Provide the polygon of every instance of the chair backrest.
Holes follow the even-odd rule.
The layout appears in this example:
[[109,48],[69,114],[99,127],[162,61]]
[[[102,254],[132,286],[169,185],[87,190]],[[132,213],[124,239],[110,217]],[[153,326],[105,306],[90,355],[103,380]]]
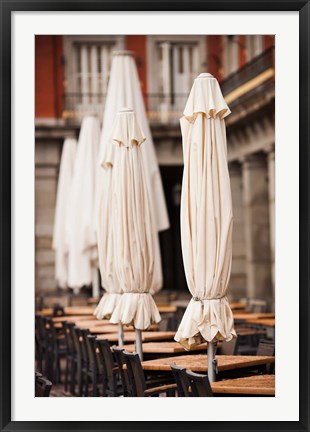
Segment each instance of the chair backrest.
[[54,304],[53,311],[53,317],[65,316],[63,315],[65,315],[64,309],[60,304],[56,304],[55,306]]
[[220,354],[223,355],[236,355],[238,350],[238,338],[234,338],[228,342],[223,342],[220,348]]
[[213,395],[209,380],[207,375],[203,375],[195,373],[191,371],[186,371],[190,384],[192,392],[192,396],[195,397],[212,397]]
[[112,350],[119,370],[119,374],[123,388],[123,392],[124,396],[128,396],[130,395],[129,388],[130,390],[130,385],[128,375],[126,370],[122,367],[126,364],[125,359],[123,353],[124,349],[123,347],[115,346],[116,345],[112,346]]
[[259,356],[274,356],[275,354],[275,344],[266,340],[260,340],[257,350],[256,355]]
[[126,351],[122,351],[125,359],[127,370],[128,380],[129,378],[131,396],[136,397],[143,397],[146,389],[146,385],[145,378],[144,374],[139,355],[136,353],[130,353]]
[[52,386],[52,384],[50,381],[46,379],[42,376],[37,376],[36,374],[35,381],[35,397],[49,397]]
[[79,341],[81,345],[81,352],[82,362],[83,360],[84,364],[88,364],[90,360],[89,357],[88,353],[87,340],[87,335],[89,334],[89,330],[88,329],[84,329],[78,328],[79,340]]
[[74,347],[72,335],[72,330],[70,330],[74,327],[74,323],[69,323],[71,322],[64,321],[62,324],[63,330],[65,337],[65,341],[66,345],[67,353],[70,354],[74,352]]
[[98,364],[97,361],[96,348],[95,344],[96,336],[83,332],[83,337],[85,340],[85,344],[87,349],[88,361],[91,368],[92,369],[97,369]]
[[189,391],[190,383],[186,373],[186,368],[183,368],[178,366],[174,363],[173,362],[170,366],[175,380],[177,385],[178,397],[189,397]]
[[114,360],[110,345],[108,341],[104,339],[96,339],[96,345],[98,349],[100,358],[102,364],[104,376],[109,380],[113,378],[114,380]]
[[79,362],[82,360],[82,353],[80,338],[80,332],[78,327],[74,325],[75,326],[69,327],[70,330],[73,343],[73,350],[76,357]]
[[263,313],[267,311],[267,304],[266,300],[262,300],[253,298],[248,300],[248,306],[247,310],[254,313]]

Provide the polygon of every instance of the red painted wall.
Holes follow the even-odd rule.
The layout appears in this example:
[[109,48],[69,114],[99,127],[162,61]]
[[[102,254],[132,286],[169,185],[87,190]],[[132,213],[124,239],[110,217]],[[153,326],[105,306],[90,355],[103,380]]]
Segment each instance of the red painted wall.
[[214,35],[209,35],[207,41],[207,56],[208,72],[210,73],[219,80],[223,77],[222,59],[223,51],[223,41],[222,36]]
[[63,106],[63,95],[64,91],[63,87],[64,77],[64,71],[62,59],[63,53],[63,36],[35,36],[35,116],[38,118],[59,118],[62,116]]
[[263,38],[263,48],[264,50],[269,48],[273,46],[274,46],[274,36],[270,35],[264,35]]
[[238,36],[239,50],[239,68],[245,65],[246,61],[246,39],[245,35],[240,35]]
[[143,35],[127,35],[125,38],[125,49],[130,50],[134,52],[135,59],[137,66],[138,73],[142,91],[144,95],[147,93],[147,36]]

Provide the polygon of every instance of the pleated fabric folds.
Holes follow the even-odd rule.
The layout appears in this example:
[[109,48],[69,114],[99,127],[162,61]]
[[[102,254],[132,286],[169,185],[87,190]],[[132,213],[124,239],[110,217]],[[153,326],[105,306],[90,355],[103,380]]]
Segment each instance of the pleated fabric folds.
[[174,339],[181,343],[186,349],[203,341],[230,340],[236,336],[232,312],[226,297],[231,270],[232,250],[232,235],[233,219],[229,172],[228,171],[226,135],[224,117],[231,113],[225,102],[216,78],[209,74],[201,74],[195,79],[183,116],[180,121],[183,141],[184,168],[181,199],[181,238],[183,259],[187,283],[192,296]]

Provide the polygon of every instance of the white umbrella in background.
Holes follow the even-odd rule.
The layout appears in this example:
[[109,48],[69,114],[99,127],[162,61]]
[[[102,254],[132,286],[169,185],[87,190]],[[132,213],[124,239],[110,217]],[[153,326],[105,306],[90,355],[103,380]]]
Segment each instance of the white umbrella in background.
[[[151,210],[154,217],[154,229],[158,232],[169,228],[169,224],[161,178],[153,142],[147,118],[136,66],[131,51],[118,51],[113,54],[111,70],[104,113],[100,147],[100,162],[102,167],[113,167],[115,147],[111,140],[111,129],[117,114],[122,107],[127,106],[134,110],[146,138],[141,150],[141,156],[145,174],[145,181],[148,195],[150,199]],[[109,200],[110,192],[110,174],[103,169],[98,178],[97,213],[101,212],[101,219],[99,219],[97,230],[98,238],[99,260],[102,284],[106,292],[97,307],[95,314],[98,318],[109,318],[119,298],[120,288],[114,281],[114,277],[111,271],[110,260],[112,251],[110,242],[107,238],[108,235],[105,230],[110,228],[103,226],[110,217],[107,209],[103,212],[106,205],[102,200]],[[154,238],[155,250],[154,276],[151,292],[155,293],[161,289],[163,281],[158,234]]]
[[67,288],[68,272],[68,245],[66,241],[67,237],[66,232],[66,225],[65,223],[67,215],[71,184],[73,174],[73,170],[76,153],[77,142],[75,138],[66,138],[64,142],[61,157],[57,191],[55,213],[53,236],[53,241],[52,246],[55,251],[55,278],[60,288]]
[[158,323],[161,319],[156,305],[149,290],[154,286],[155,250],[155,239],[157,235],[153,219],[152,210],[146,184],[146,174],[141,151],[145,138],[137,121],[134,111],[129,109],[122,109],[117,116],[112,133],[112,138],[115,147],[112,172],[112,220],[114,263],[117,278],[123,293],[111,317],[112,323],[132,324],[136,330],[136,349],[142,359],[141,330],[145,330],[153,323]]
[[99,292],[98,273],[98,266],[97,245],[94,218],[96,187],[96,182],[98,167],[98,153],[100,137],[100,126],[98,117],[90,115],[83,118],[79,137],[72,181],[70,194],[69,207],[66,223],[68,235],[68,286],[73,288],[76,293],[81,287],[93,284],[93,296],[98,296]]
[[185,312],[174,340],[188,348],[204,341],[208,341],[208,374],[210,382],[215,379],[214,363],[215,345],[217,340],[229,341],[235,336],[233,316],[226,295],[231,270],[232,250],[232,231],[233,219],[231,194],[227,158],[226,132],[224,119],[230,111],[223,98],[218,82],[211,74],[204,73],[195,78],[181,121],[183,144],[184,168],[181,201],[181,237],[183,258],[187,282],[192,298]]

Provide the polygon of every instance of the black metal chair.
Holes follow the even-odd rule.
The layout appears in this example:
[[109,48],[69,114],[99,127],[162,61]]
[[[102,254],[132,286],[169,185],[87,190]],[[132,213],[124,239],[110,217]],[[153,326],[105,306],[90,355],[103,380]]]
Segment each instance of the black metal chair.
[[123,384],[119,378],[119,369],[118,365],[115,361],[112,353],[110,345],[108,341],[104,339],[100,339],[96,338],[96,345],[98,349],[99,357],[102,366],[103,382],[103,396],[110,396],[114,397],[118,396],[123,395]]
[[207,375],[203,375],[195,373],[191,371],[186,371],[187,376],[189,380],[193,397],[212,397],[213,395],[209,380]]
[[177,385],[177,389],[178,397],[189,397],[190,395],[189,391],[190,387],[190,383],[186,373],[186,368],[183,368],[178,366],[174,363],[173,362],[170,366],[176,383]]
[[[273,341],[269,341],[264,339],[265,340],[260,340],[257,350],[256,355],[259,356],[275,356],[275,345]],[[264,369],[260,371],[262,372],[260,373],[273,374],[275,373],[275,367],[274,363],[272,364],[266,364]]]
[[63,328],[63,332],[65,337],[66,351],[66,355],[65,353],[66,358],[65,375],[64,390],[67,391],[69,385],[71,391],[73,385],[75,385],[75,378],[76,370],[75,366],[77,362],[73,341],[72,334],[72,328],[74,327],[74,323],[69,322],[65,321],[62,324]]
[[227,342],[223,342],[220,348],[219,349],[219,354],[224,355],[236,355],[238,351],[238,338],[234,338]]
[[49,397],[52,386],[52,383],[48,380],[44,378],[41,374],[35,373],[35,397]]
[[131,396],[136,397],[151,397],[158,396],[164,392],[167,396],[174,396],[177,389],[177,384],[166,384],[154,387],[147,388],[147,384],[144,373],[141,363],[139,355],[136,353],[130,353],[123,350],[123,354],[125,359],[128,377],[130,384],[130,392]]
[[80,329],[75,326],[71,327],[70,326],[72,341],[73,341],[74,359],[72,377],[70,388],[70,392],[75,395],[75,381],[77,384],[77,396],[81,397],[83,393],[83,384],[82,361],[83,363],[82,354],[82,346],[80,338]]
[[125,359],[123,355],[124,348],[122,347],[117,346],[113,345],[112,349],[118,368],[120,380],[123,388],[123,393],[124,397],[126,397],[130,396],[129,390],[130,386],[127,373],[125,369],[124,368],[125,363]]
[[275,345],[274,343],[267,340],[260,340],[257,350],[256,355],[259,356],[274,356],[275,354]]
[[103,380],[103,369],[102,365],[99,360],[98,362],[99,356],[96,352],[96,337],[92,335],[88,334],[88,332],[83,331],[82,335],[87,351],[88,359],[86,379],[85,388],[85,396],[88,396],[88,389],[89,381],[91,381],[93,387],[92,396],[95,397],[99,396],[99,385]]
[[66,350],[65,339],[63,334],[58,334],[53,322],[52,318],[46,318],[45,323],[46,336],[47,344],[47,365],[48,363],[46,374],[51,381],[55,383],[61,383],[61,376],[60,359],[66,356]]

